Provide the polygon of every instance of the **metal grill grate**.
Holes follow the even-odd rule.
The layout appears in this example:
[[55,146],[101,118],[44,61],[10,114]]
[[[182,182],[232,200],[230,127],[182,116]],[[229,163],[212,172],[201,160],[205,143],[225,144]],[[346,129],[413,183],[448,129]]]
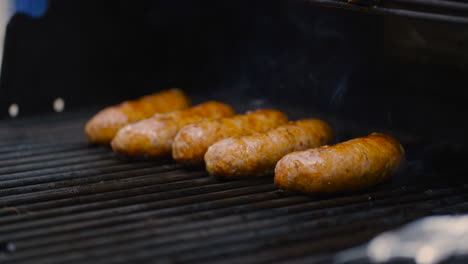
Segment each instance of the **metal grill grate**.
[[91,147],[86,144],[81,129],[89,115],[73,113],[49,117],[45,116],[20,120],[5,121],[0,126],[0,239],[3,246],[0,258],[3,263],[13,263],[164,262],[208,263],[212,262],[261,263],[283,262],[300,263],[327,263],[336,251],[362,243],[378,233],[425,215],[464,212],[468,211],[468,185],[462,182],[424,181],[406,186],[384,185],[363,192],[336,196],[310,197],[277,190],[270,177],[238,181],[222,181],[208,176],[203,169],[188,169],[169,160],[145,161],[131,161],[120,158],[105,147]]

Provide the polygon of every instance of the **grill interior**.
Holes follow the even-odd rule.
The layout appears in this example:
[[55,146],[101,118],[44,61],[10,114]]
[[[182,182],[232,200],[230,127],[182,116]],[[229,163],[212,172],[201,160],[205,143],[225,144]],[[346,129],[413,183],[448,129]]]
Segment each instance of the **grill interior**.
[[[169,160],[128,160],[115,154],[108,147],[88,146],[82,132],[85,121],[94,113],[94,109],[53,115],[48,115],[5,121],[0,124],[0,238],[1,246],[0,261],[7,263],[77,263],[98,262],[103,263],[138,262],[237,263],[329,263],[336,252],[362,243],[383,231],[397,227],[413,219],[428,215],[466,212],[468,208],[468,183],[462,178],[447,180],[451,173],[441,175],[430,171],[421,159],[420,146],[425,144],[423,139],[401,133],[395,134],[407,148],[409,162],[407,172],[393,181],[361,192],[331,196],[309,196],[281,191],[274,186],[271,176],[249,180],[225,181],[208,176],[203,168],[186,168]],[[339,140],[355,136],[363,136],[374,129],[335,118],[320,116],[334,125]],[[293,118],[303,117],[307,113],[289,108],[284,110]]]

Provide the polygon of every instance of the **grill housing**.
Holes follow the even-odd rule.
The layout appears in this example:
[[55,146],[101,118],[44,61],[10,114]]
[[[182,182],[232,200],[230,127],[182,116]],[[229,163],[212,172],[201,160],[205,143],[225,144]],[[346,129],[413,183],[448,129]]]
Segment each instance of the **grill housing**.
[[[11,263],[161,262],[208,263],[330,263],[338,251],[366,242],[379,233],[426,215],[467,213],[466,130],[463,120],[467,117],[468,45],[466,0],[376,0],[188,1],[116,1],[70,0],[49,2],[49,8],[43,16],[33,19],[23,14],[13,16],[7,29],[0,85],[0,262]],[[276,108],[285,112],[292,118],[322,118],[332,125],[338,142],[376,132],[390,133],[401,141],[407,152],[408,163],[405,172],[388,182],[360,192],[326,196],[308,196],[277,190],[271,176],[249,180],[228,181],[212,178],[201,168],[186,168],[169,160],[129,160],[113,153],[109,148],[87,145],[82,132],[85,121],[99,110],[85,107],[102,107],[171,87],[183,88],[197,102],[215,100],[233,104],[239,112],[259,108]],[[65,113],[50,114],[57,98],[65,102]],[[10,106],[19,110],[18,120],[7,120]]]

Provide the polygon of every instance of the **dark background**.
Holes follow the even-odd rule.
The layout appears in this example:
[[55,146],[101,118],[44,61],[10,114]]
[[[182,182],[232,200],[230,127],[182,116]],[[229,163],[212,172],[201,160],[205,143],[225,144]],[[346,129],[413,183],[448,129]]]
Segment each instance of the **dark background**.
[[7,30],[4,59],[0,84],[0,117],[6,118],[9,104],[16,103],[20,106],[20,117],[52,111],[52,101],[59,96],[65,99],[67,111],[93,106],[101,107],[167,88],[180,87],[197,98],[260,102],[258,106],[300,106],[313,112],[320,112],[386,128],[408,131],[418,136],[432,137],[438,140],[449,139],[464,143],[465,138],[466,94],[468,50],[466,42],[468,38],[463,26],[394,18],[321,7],[298,1],[246,1],[132,1],[128,0],[110,1],[71,0],[67,1],[50,1],[48,11],[41,18],[32,18],[18,13],[12,18]]

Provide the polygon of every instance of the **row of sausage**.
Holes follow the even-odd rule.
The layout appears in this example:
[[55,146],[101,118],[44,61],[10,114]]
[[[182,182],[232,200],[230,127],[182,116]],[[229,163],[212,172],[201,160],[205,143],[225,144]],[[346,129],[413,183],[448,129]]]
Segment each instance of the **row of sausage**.
[[389,135],[378,133],[330,146],[333,139],[333,131],[327,123],[318,119],[306,119],[290,122],[285,114],[277,110],[263,109],[236,115],[232,107],[224,103],[212,101],[191,107],[190,99],[179,89],[171,89],[103,109],[86,124],[85,132],[90,142],[102,144],[111,144],[113,150],[124,155],[153,158],[172,156],[176,161],[187,164],[205,164],[208,172],[216,176],[231,178],[242,178],[266,175],[274,172],[275,176],[274,181],[280,188],[307,193],[330,193],[359,190],[386,180],[396,173],[403,165],[405,153],[400,143]]

